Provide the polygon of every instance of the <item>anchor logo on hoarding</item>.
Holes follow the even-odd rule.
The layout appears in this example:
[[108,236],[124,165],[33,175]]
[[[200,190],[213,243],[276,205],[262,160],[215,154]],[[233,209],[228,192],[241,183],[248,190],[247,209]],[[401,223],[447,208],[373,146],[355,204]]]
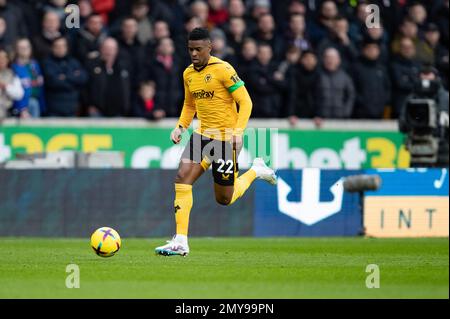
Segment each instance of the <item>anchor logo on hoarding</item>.
[[279,178],[277,190],[278,196],[278,208],[280,212],[309,226],[314,224],[328,217],[341,211],[344,191],[343,182],[342,178],[337,181],[334,185],[330,187],[330,190],[333,195],[333,200],[326,202],[320,202],[320,169],[312,168],[302,169],[301,195],[301,201],[297,202],[288,201],[287,198],[292,189],[283,179]]

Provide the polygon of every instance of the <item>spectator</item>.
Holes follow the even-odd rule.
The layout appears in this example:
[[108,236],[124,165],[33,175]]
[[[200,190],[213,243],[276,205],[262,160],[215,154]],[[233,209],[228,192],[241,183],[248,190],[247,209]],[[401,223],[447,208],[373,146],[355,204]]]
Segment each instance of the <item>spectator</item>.
[[[256,58],[258,49],[256,42],[253,38],[245,38],[241,50],[236,58],[236,68],[237,72],[242,80],[246,82],[250,75],[250,69]],[[251,88],[247,87],[251,96],[252,96]]]
[[290,87],[291,92],[290,96],[291,98],[289,102],[290,109],[289,114],[289,121],[291,125],[295,125],[298,121],[298,118],[312,118],[316,115],[316,111],[314,95],[314,89],[317,82],[319,74],[318,67],[318,60],[313,51],[308,50],[303,52],[300,58],[299,64],[295,66],[293,73],[293,80]]
[[7,28],[6,22],[4,18],[0,17],[0,48],[4,48],[7,52],[11,52],[13,43],[10,38],[6,36],[6,32]]
[[182,75],[182,71],[177,60],[175,59],[174,54],[175,50],[173,41],[167,37],[160,40],[159,44],[157,46],[155,59],[152,60],[149,66],[147,79],[155,82],[157,90],[156,93],[154,107],[154,111],[159,110],[157,118],[161,118],[166,116],[173,117],[179,116],[181,103],[183,96]]
[[184,24],[185,28],[184,32],[180,33],[181,34],[176,35],[175,42],[176,51],[179,58],[181,68],[184,68],[191,64],[191,60],[186,46],[188,42],[188,34],[195,28],[202,26],[200,18],[196,16],[188,16]]
[[253,36],[257,42],[262,43],[262,42],[270,44],[272,49],[273,55],[274,60],[279,60],[282,58],[283,54],[284,45],[282,40],[280,36],[275,32],[275,26],[273,16],[270,14],[264,14],[259,17],[257,30]]
[[[9,67],[9,60],[8,53],[4,50],[0,48],[0,123],[8,114],[11,110],[14,101],[19,100],[23,98],[24,92],[20,80]],[[29,113],[27,111],[23,111],[21,114],[22,117],[29,117]]]
[[342,119],[347,119],[351,117],[355,99],[355,91],[353,83],[350,77],[341,67],[341,60],[338,49],[333,48],[329,48],[324,51],[323,58],[323,70],[320,71],[318,81],[315,90],[315,99],[317,106],[317,115],[319,119],[316,121],[316,125],[321,126],[321,118]]
[[342,67],[348,71],[352,64],[357,58],[359,54],[357,49],[350,39],[348,35],[349,27],[348,22],[346,18],[342,16],[338,16],[334,19],[333,26],[329,31],[328,36],[323,39],[318,46],[318,52],[321,57],[326,49],[331,47],[338,50],[342,62]]
[[352,42],[356,44],[362,43],[364,39],[364,35],[366,34],[368,29],[366,25],[366,21],[370,13],[370,10],[367,10],[369,4],[367,0],[364,0],[359,2],[357,6],[355,11],[356,15],[352,22],[351,20],[349,31],[349,36]]
[[294,46],[301,50],[308,50],[312,48],[309,42],[306,38],[305,31],[306,31],[305,18],[302,14],[292,14],[289,19],[289,27],[286,40],[288,46]]
[[139,0],[133,2],[132,9],[132,17],[137,21],[138,25],[137,38],[140,43],[145,46],[153,37],[153,24],[148,15],[150,10],[147,0]]
[[220,29],[215,29],[210,32],[211,42],[211,55],[231,63],[233,65],[234,65],[234,61],[233,50],[229,47],[227,45],[225,33]]
[[229,45],[232,49],[235,55],[237,55],[241,50],[242,45],[244,40],[246,36],[246,24],[244,19],[239,17],[232,17],[230,19],[228,33],[227,41]]
[[44,84],[44,80],[39,63],[33,58],[33,53],[31,43],[26,37],[22,39],[17,40],[15,47],[16,56],[13,65],[12,63],[12,68],[20,79],[24,90],[24,95],[22,99],[14,102],[14,113],[18,115],[24,112],[28,112],[31,117],[40,117],[45,111],[45,101],[43,88]]
[[93,117],[104,116],[108,117],[123,116],[128,116],[130,113],[131,80],[129,74],[129,67],[126,60],[119,59],[119,49],[117,41],[112,38],[106,38],[100,47],[100,55],[97,59],[90,60],[87,67],[89,75],[89,80],[87,90],[87,115]]
[[379,27],[367,28],[366,33],[365,32],[362,42],[357,43],[357,45],[360,50],[364,41],[377,41],[380,49],[380,57],[379,59],[381,62],[386,64],[389,63],[390,57],[390,53],[388,41],[388,37],[383,25],[382,26],[381,22]]
[[280,117],[285,117],[289,114],[290,110],[290,106],[289,105],[291,97],[291,92],[288,90],[291,88],[288,84],[293,82],[294,78],[294,68],[298,64],[301,54],[301,50],[294,46],[292,46],[287,49],[286,53],[285,58],[279,65],[277,69],[274,74],[274,78],[282,80],[286,84],[281,92],[282,96],[282,105]]
[[400,50],[400,43],[402,38],[406,37],[411,39],[415,45],[415,49],[416,53],[423,52],[425,44],[418,36],[418,27],[414,21],[406,16],[399,27],[398,33],[395,36],[392,42],[391,48],[393,54],[398,54]]
[[139,42],[137,38],[138,28],[138,23],[134,18],[130,17],[122,20],[121,32],[117,39],[119,44],[119,51],[123,56],[124,59],[128,59],[128,63],[130,66],[130,75],[132,83],[133,90],[137,90],[139,83],[143,76],[141,71],[142,67],[141,66],[144,62],[144,48]]
[[444,0],[442,4],[437,6],[438,10],[437,8],[436,13],[433,20],[438,26],[440,31],[441,37],[441,42],[447,49],[449,45],[449,0]]
[[247,18],[246,23],[249,30],[249,34],[254,34],[257,30],[257,25],[259,21],[261,16],[268,14],[271,14],[271,1],[269,0],[255,0],[251,1],[247,1],[246,4],[250,12],[250,16]]
[[321,3],[319,14],[316,20],[311,23],[309,33],[309,38],[313,46],[318,45],[319,41],[328,35],[329,30],[333,28],[335,19],[338,15],[338,10],[335,2],[330,0],[326,0]]
[[92,4],[90,0],[79,0],[77,4],[80,10],[80,26],[84,26],[89,17],[90,16],[94,13],[93,12]]
[[91,0],[92,7],[95,13],[100,15],[103,21],[103,25],[108,25],[109,21],[109,17],[108,16],[114,9],[116,0]]
[[4,19],[6,23],[6,32],[4,36],[6,42],[13,43],[19,38],[28,36],[28,31],[27,24],[25,20],[22,12],[20,8],[10,1],[6,0],[0,0],[0,17]]
[[228,3],[228,8],[229,18],[241,18],[245,19],[246,10],[245,5],[242,0],[230,0]]
[[52,12],[56,14],[59,18],[60,22],[64,22],[66,15],[65,9],[68,1],[66,0],[49,0],[44,6],[43,10],[44,14],[48,12]]
[[76,46],[74,46],[74,52],[75,58],[80,61],[83,65],[87,65],[89,60],[98,58],[100,54],[99,49],[100,43],[102,43],[107,36],[106,32],[102,29],[104,28],[103,21],[101,16],[97,14],[92,14],[88,19],[85,26],[79,30],[76,39]]
[[68,48],[68,42],[66,38],[61,37],[54,40],[52,46],[52,53],[43,63],[43,69],[45,80],[45,89],[47,101],[47,116],[70,117],[79,115],[79,92],[87,80],[87,74],[78,61],[69,55]]
[[[162,20],[159,20],[154,22],[153,29],[153,37],[151,41],[147,43],[148,50],[151,56],[152,56],[160,40],[167,37],[171,37],[170,29],[168,23]],[[186,47],[184,48],[186,51]],[[185,45],[186,46],[186,42]]]
[[412,39],[405,37],[399,41],[399,54],[396,55],[391,65],[391,78],[394,91],[392,103],[393,103],[393,117],[397,119],[401,108],[404,104],[407,97],[413,90],[413,84],[418,75],[420,65],[415,61],[416,50]]
[[220,27],[226,23],[229,17],[227,9],[225,5],[225,1],[223,0],[208,0],[209,7],[208,18],[208,23],[212,28],[216,27]]
[[133,106],[133,116],[145,118],[149,120],[158,120],[163,118],[167,115],[164,110],[158,109],[155,108],[155,99],[154,99],[156,91],[155,83],[152,81],[147,81],[140,84],[138,97],[135,102]]
[[49,11],[44,14],[42,24],[42,30],[38,35],[33,38],[33,46],[36,58],[40,61],[46,58],[51,54],[51,50],[52,42],[56,39],[62,36],[60,31],[61,25],[61,20],[57,13],[53,11]]
[[440,43],[440,34],[439,29],[436,24],[430,23],[424,28],[425,52],[427,58],[422,61],[428,64],[432,64],[436,67],[440,74],[444,87],[448,87],[449,56],[449,50]]
[[380,48],[378,42],[372,40],[368,40],[363,45],[362,50],[362,54],[358,61],[353,68],[353,78],[356,91],[356,99],[354,111],[354,117],[368,119],[379,119],[383,118],[385,108],[390,102],[390,92],[391,88],[389,75],[386,69],[379,59],[380,55]]
[[210,26],[208,23],[209,12],[209,8],[205,1],[199,0],[195,0],[190,6],[190,15],[195,16],[199,18],[201,23],[201,26],[204,27],[210,28]]
[[422,32],[425,26],[425,23],[427,19],[427,12],[424,6],[419,2],[413,2],[409,7],[407,11],[408,11],[408,16],[418,27]]
[[253,64],[249,73],[249,78],[248,82],[253,94],[252,98],[254,107],[253,110],[253,117],[258,118],[276,118],[281,116],[282,104],[282,92],[286,86],[285,82],[281,77],[279,73],[276,73],[278,65],[273,60],[272,48],[269,44],[263,43],[258,46],[258,51],[255,63]]

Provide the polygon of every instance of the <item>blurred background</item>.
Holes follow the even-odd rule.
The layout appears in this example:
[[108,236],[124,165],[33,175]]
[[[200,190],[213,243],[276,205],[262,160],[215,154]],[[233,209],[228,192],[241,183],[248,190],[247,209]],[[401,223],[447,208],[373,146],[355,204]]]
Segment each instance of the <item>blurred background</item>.
[[[172,230],[172,182],[183,146],[172,146],[168,135],[175,125],[183,103],[182,72],[190,63],[187,48],[187,35],[194,27],[208,27],[212,40],[212,54],[231,63],[245,83],[254,104],[248,132],[258,139],[258,148],[248,136],[240,157],[241,168],[246,170],[254,157],[261,156],[279,172],[287,188],[273,190],[258,183],[241,202],[230,208],[218,207],[211,199],[211,176],[205,177],[195,196],[202,212],[191,220],[193,235],[256,236],[286,235],[293,236],[331,236],[369,234],[376,236],[448,236],[448,35],[449,1],[365,0],[82,0],[78,1],[56,0],[0,0],[0,235],[85,236],[108,220],[109,225],[130,236],[167,236]],[[382,187],[370,194],[329,191],[342,177],[356,174],[382,174]],[[333,203],[333,208],[308,224],[293,207],[321,211],[321,203]],[[317,188],[318,197],[307,201],[301,197],[303,185]]]

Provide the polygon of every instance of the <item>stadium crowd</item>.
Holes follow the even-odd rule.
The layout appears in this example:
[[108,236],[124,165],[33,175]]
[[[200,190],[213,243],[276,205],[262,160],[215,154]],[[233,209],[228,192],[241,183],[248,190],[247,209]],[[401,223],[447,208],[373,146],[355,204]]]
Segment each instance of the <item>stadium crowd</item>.
[[[179,116],[184,96],[182,78],[183,69],[191,63],[186,46],[188,32],[196,27],[208,27],[212,40],[212,55],[230,62],[244,81],[253,101],[253,118],[288,118],[293,125],[300,118],[314,118],[318,123],[323,118],[343,119],[354,118],[397,118],[422,66],[433,66],[440,75],[444,87],[448,90],[449,0],[418,1],[398,0],[359,1],[355,0],[156,0],[47,0],[0,0],[0,119],[7,117],[142,117],[152,120]],[[65,7],[70,4],[79,5],[81,28],[72,28],[67,24],[68,14]],[[375,22],[366,7],[375,3],[380,10],[380,26],[368,27],[367,21]]]

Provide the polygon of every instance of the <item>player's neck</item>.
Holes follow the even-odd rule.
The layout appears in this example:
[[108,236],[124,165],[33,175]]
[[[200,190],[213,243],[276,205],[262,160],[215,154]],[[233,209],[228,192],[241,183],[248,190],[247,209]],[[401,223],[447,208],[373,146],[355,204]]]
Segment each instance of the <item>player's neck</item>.
[[209,63],[211,56],[210,56],[205,60],[206,62],[200,66],[194,66],[194,68],[196,71],[200,71],[206,67]]

